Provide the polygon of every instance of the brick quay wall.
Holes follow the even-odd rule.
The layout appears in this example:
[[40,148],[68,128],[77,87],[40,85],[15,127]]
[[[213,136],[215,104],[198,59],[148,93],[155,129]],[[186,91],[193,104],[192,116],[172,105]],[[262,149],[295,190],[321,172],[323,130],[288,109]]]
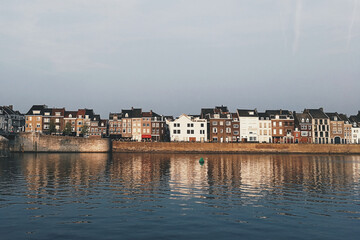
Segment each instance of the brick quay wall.
[[166,142],[120,142],[114,141],[112,144],[112,152],[125,152],[168,153],[261,153],[306,154],[360,154],[360,145],[331,145],[309,144],[274,144],[252,143],[196,143]]
[[298,144],[273,144],[251,143],[196,143],[174,142],[128,142],[114,141],[112,142],[108,139],[83,138],[77,137],[53,136],[45,135],[37,133],[21,133],[12,140],[8,141],[5,139],[0,140],[0,151],[4,153],[9,151],[14,152],[52,152],[56,153],[69,152],[92,152],[96,153],[105,152],[122,152],[126,153],[130,152],[137,153],[224,153],[263,153],[304,154],[360,154],[360,145],[352,145],[354,144],[342,145]]
[[8,155],[9,150],[8,141],[7,139],[1,136],[0,137],[0,157],[4,157]]
[[111,152],[111,143],[109,139],[93,138],[68,137],[66,136],[51,136],[38,133],[21,133],[16,136],[14,140],[9,141],[9,148],[11,152],[53,152],[57,153],[68,152],[92,152],[96,153],[105,152]]

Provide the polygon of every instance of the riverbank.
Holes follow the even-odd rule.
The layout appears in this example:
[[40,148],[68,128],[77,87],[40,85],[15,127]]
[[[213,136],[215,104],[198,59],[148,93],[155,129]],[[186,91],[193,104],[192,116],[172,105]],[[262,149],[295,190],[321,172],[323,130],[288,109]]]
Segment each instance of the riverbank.
[[352,145],[354,144],[342,145],[300,144],[274,144],[252,143],[200,143],[178,142],[127,142],[115,141],[111,142],[109,139],[95,138],[87,138],[43,135],[38,133],[21,133],[15,137],[15,139],[9,141],[3,138],[0,142],[0,153],[4,154],[10,152],[35,152],[72,153],[99,153],[103,152],[126,153],[208,153],[237,154],[247,153],[274,154],[347,154],[360,155],[360,145]]
[[360,145],[331,145],[309,144],[274,144],[252,143],[192,143],[170,142],[112,142],[112,152],[135,152],[142,153],[140,152],[150,153],[154,152],[161,153],[227,153],[231,154],[244,153],[261,153],[265,154],[269,153],[282,154],[360,154]]
[[56,136],[46,135],[38,133],[21,133],[16,136],[14,140],[9,141],[9,148],[10,152],[37,152],[70,153],[72,152],[77,153],[102,153],[111,152],[111,143],[109,139],[95,138],[70,137],[64,136]]

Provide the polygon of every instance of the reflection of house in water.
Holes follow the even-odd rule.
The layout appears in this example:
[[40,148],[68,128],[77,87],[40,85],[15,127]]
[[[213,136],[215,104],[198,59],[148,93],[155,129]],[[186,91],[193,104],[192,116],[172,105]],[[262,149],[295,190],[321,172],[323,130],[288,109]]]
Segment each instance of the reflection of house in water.
[[180,196],[181,197],[200,197],[202,194],[207,193],[208,186],[207,169],[207,162],[205,158],[205,165],[200,165],[199,162],[200,156],[192,155],[172,155],[170,163],[170,181],[169,185],[172,193],[171,196],[176,197]]
[[[316,156],[302,155],[210,155],[208,161],[208,168],[210,189],[210,193],[216,195],[222,195],[224,190],[232,190],[225,193],[230,194],[235,194],[242,199],[246,198],[250,202],[256,200],[254,197],[262,197],[270,193],[278,194],[279,187],[283,189],[289,186],[293,187],[298,185],[301,191],[310,192],[328,190],[330,183],[332,189],[352,187],[352,183],[359,181],[360,156],[336,156],[320,155]],[[223,188],[211,188],[212,185],[219,186],[223,186]],[[355,162],[349,164],[349,158]]]
[[47,191],[51,194],[56,194],[58,188],[68,187],[69,185],[74,186],[72,190],[76,190],[79,188],[89,188],[92,184],[96,183],[99,178],[104,177],[108,155],[109,154],[23,154],[21,158],[22,171],[27,181],[29,190],[36,191]]
[[123,185],[123,187],[130,188],[138,188],[142,187],[145,190],[149,190],[148,187],[154,188],[158,188],[161,183],[162,177],[165,176],[168,169],[169,156],[161,154],[138,154],[131,153],[127,154],[112,154],[112,163],[110,167],[110,178],[112,182],[121,182]]

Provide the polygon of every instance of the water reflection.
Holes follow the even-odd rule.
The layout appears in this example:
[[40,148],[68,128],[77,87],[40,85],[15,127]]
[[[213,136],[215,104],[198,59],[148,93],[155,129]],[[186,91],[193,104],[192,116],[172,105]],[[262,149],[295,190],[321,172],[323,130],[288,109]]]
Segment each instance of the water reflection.
[[[13,231],[9,231],[8,237],[19,238],[18,232],[42,233],[45,240],[52,229],[46,230],[48,225],[63,229],[65,225],[91,225],[88,238],[95,238],[94,229],[110,228],[116,233],[108,236],[118,236],[116,230],[127,233],[130,238],[141,238],[141,231],[134,228],[140,224],[149,231],[159,230],[159,238],[170,238],[179,226],[197,231],[194,226],[202,227],[199,222],[208,225],[214,237],[219,232],[218,225],[225,229],[232,224],[246,224],[250,227],[234,227],[222,233],[247,231],[253,233],[255,229],[270,229],[278,239],[283,233],[289,238],[307,231],[295,232],[299,224],[308,231],[303,237],[315,238],[322,234],[332,232],[329,238],[338,236],[333,232],[341,221],[345,232],[353,234],[360,219],[359,202],[360,184],[360,156],[292,155],[229,155],[213,154],[209,155],[191,154],[132,154],[20,154],[0,161],[0,224],[0,231],[4,232],[8,227],[17,226]],[[198,163],[201,156],[206,162],[202,165]],[[317,232],[310,231],[316,225]],[[78,231],[78,227],[70,229],[74,232]],[[265,236],[256,235],[260,240]],[[70,238],[65,234],[63,238]],[[166,231],[161,226],[166,226]],[[181,235],[186,233],[176,232]]]

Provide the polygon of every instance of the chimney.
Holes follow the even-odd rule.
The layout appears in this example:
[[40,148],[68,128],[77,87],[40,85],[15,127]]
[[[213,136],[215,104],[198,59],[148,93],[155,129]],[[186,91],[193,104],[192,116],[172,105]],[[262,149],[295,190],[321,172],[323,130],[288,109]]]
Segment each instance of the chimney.
[[323,113],[323,107],[319,108],[319,111],[320,109]]
[[12,110],[13,110],[13,105],[9,105],[8,108]]

